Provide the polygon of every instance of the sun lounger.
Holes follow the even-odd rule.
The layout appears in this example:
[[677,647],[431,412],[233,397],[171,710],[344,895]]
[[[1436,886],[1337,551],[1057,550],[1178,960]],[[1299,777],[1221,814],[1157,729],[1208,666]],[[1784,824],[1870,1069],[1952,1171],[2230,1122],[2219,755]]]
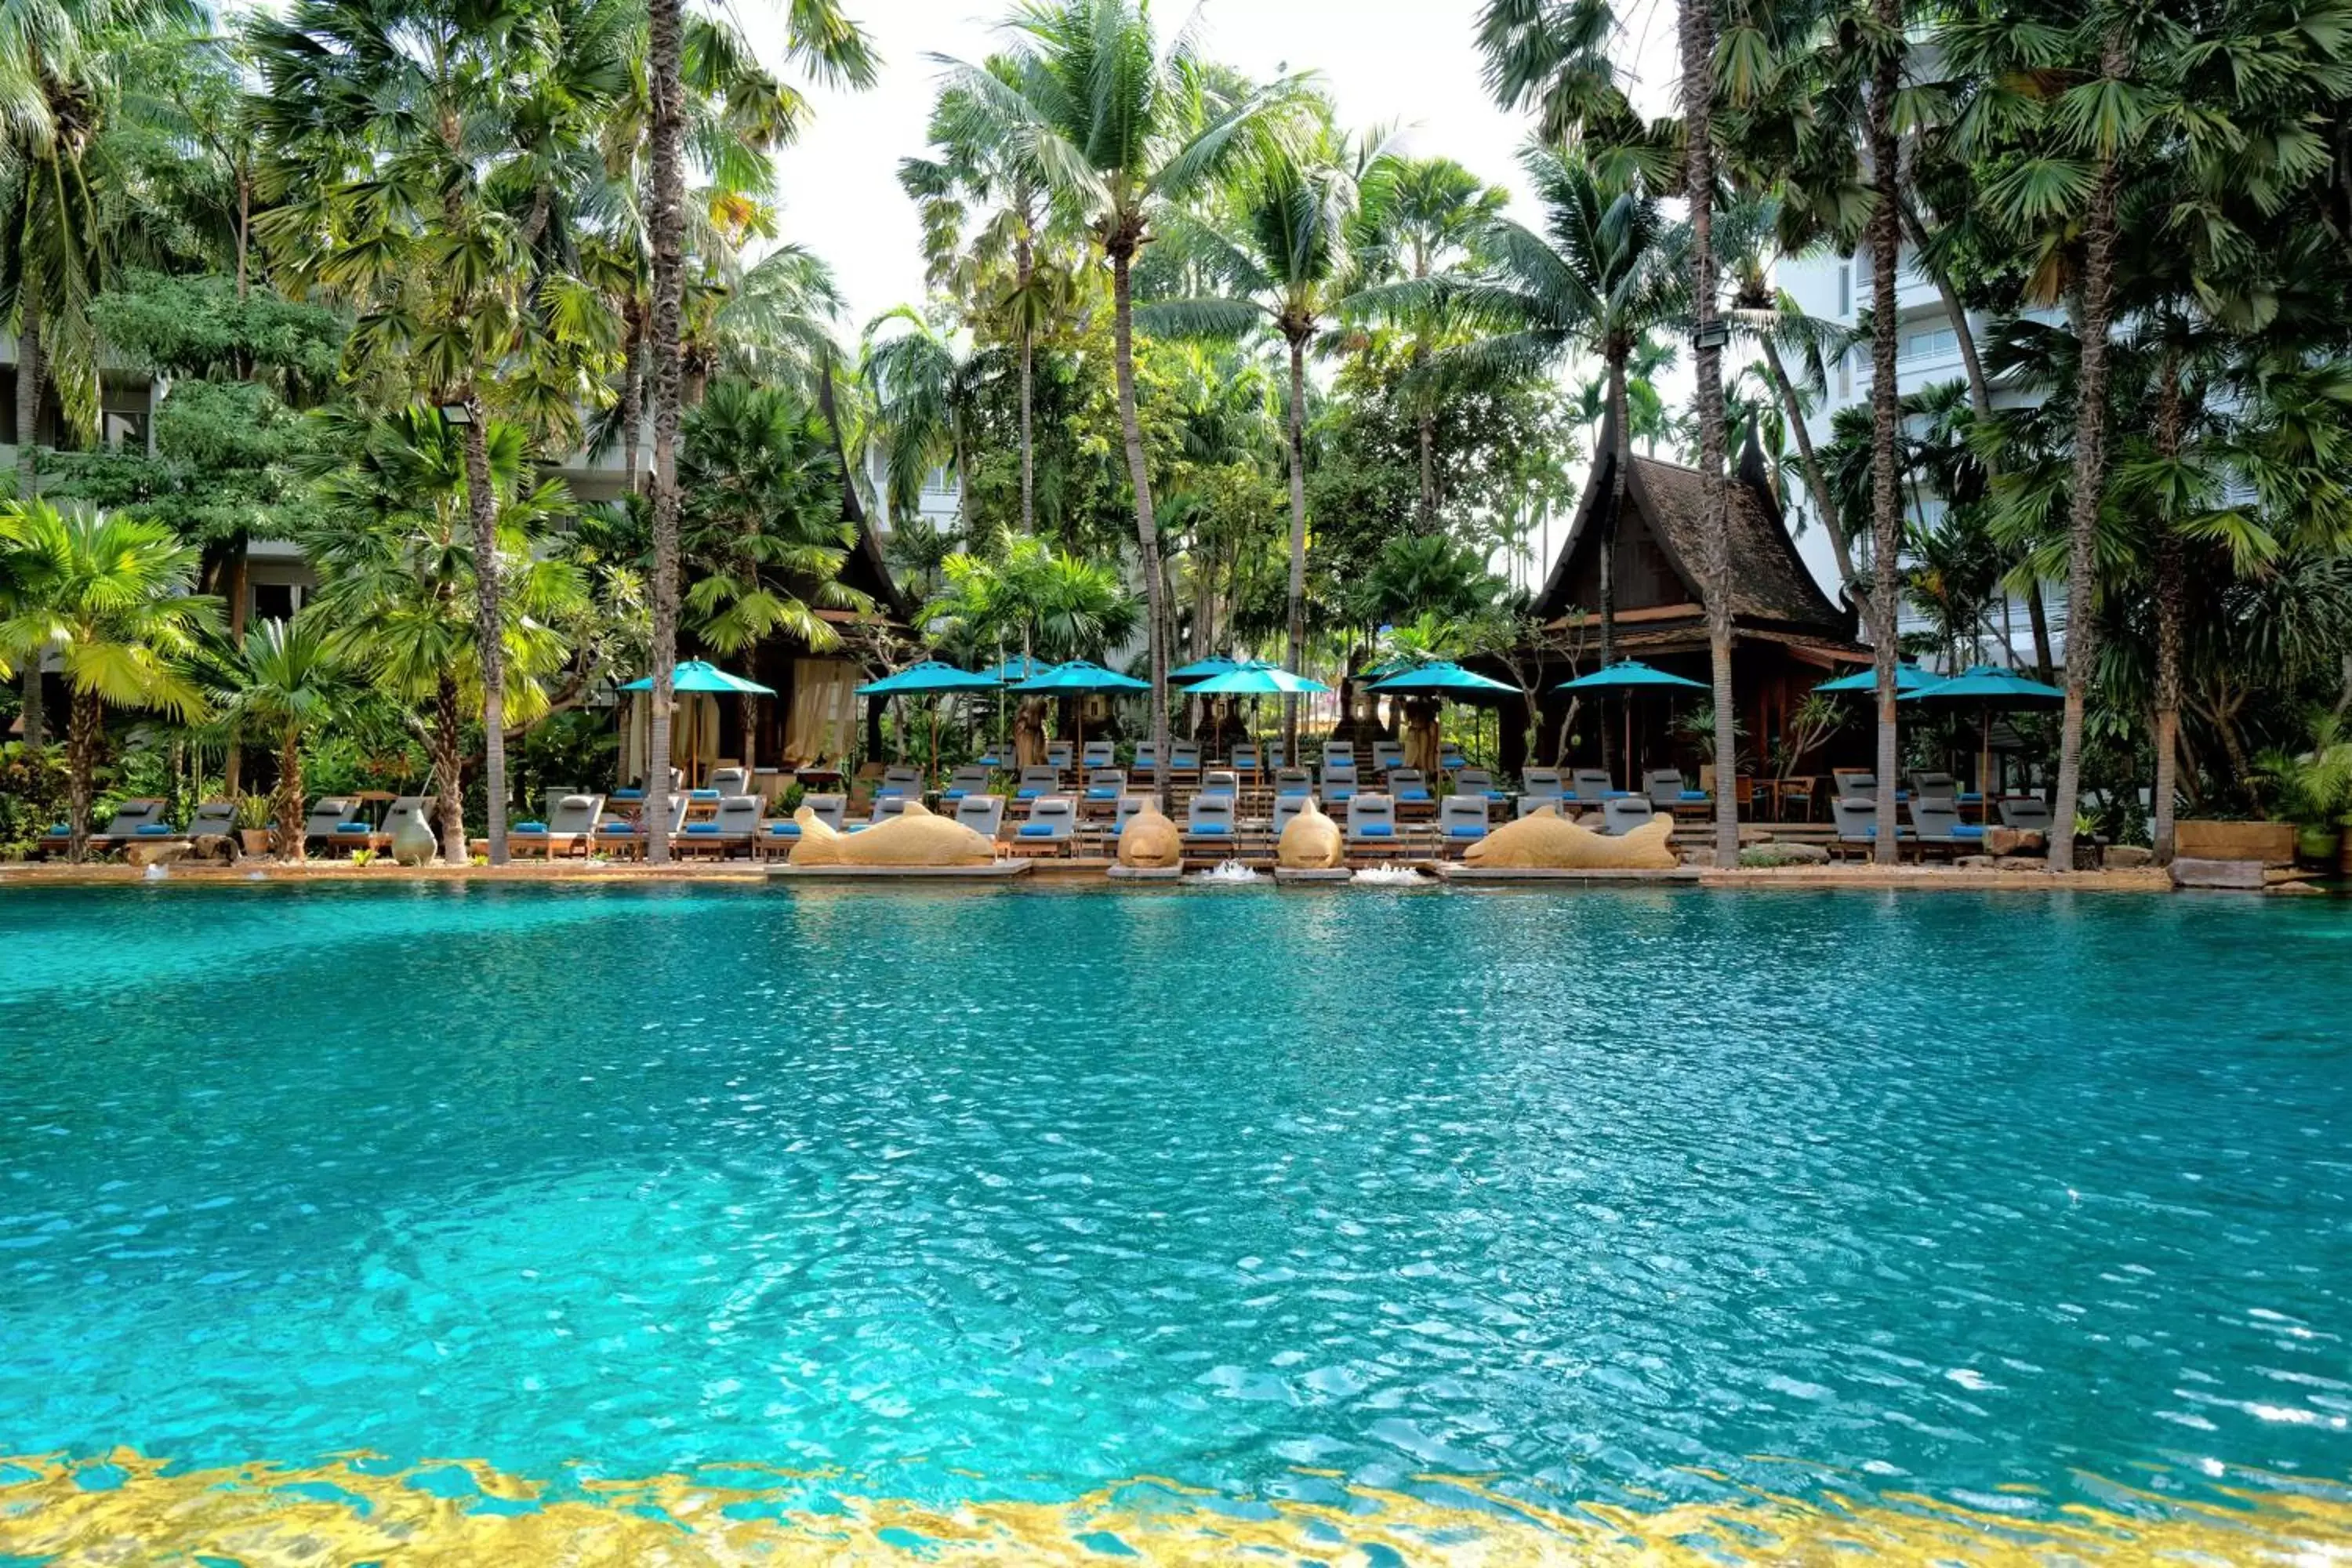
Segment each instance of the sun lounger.
[[1402,816],[1425,819],[1434,815],[1437,798],[1428,785],[1422,771],[1399,765],[1388,771],[1388,791]]
[[890,766],[886,768],[882,780],[876,793],[877,798],[891,796],[920,797],[924,791],[923,777],[919,770],[906,766]]
[[199,803],[185,833],[190,837],[230,835],[236,832],[236,802],[227,800],[215,800]]
[[[118,803],[102,832],[91,834],[85,842],[89,849],[99,852],[119,848],[129,843],[180,838],[165,819],[167,801],[155,797],[136,797]],[[70,833],[53,828],[46,839],[61,847],[69,842]]]
[[1216,769],[1203,772],[1200,787],[1200,794],[1222,795],[1230,799],[1237,799],[1239,792],[1239,776],[1234,771],[1228,769]]
[[707,781],[707,787],[722,796],[740,795],[749,792],[751,787],[751,770],[737,766],[715,768]]
[[1344,837],[1349,859],[1397,859],[1404,848],[1402,831],[1397,821],[1394,799],[1384,793],[1369,792],[1354,795],[1349,802]]
[[1075,801],[1067,795],[1048,795],[1032,802],[1028,820],[1021,823],[1006,845],[1013,854],[1022,856],[1061,856],[1069,854],[1074,847],[1077,817]]
[[1305,799],[1314,795],[1314,783],[1309,771],[1304,768],[1277,768],[1275,774],[1275,792],[1277,802],[1286,799]]
[[918,797],[905,795],[877,795],[868,818],[866,823],[851,825],[848,831],[855,832],[884,822],[903,813],[907,805]]
[[1607,770],[1597,768],[1580,768],[1571,771],[1570,797],[1583,805],[1596,805],[1609,799],[1623,797],[1628,792],[1616,790]]
[[1321,793],[1324,799],[1335,805],[1351,801],[1359,790],[1358,772],[1353,763],[1327,763],[1322,770]]
[[954,805],[969,795],[987,793],[992,771],[982,764],[965,764],[954,769],[940,796],[944,804]]
[[1139,779],[1158,782],[1158,752],[1153,741],[1138,741],[1135,746],[1131,773]]
[[[643,858],[647,836],[643,823],[624,820],[600,822],[595,831],[593,845],[599,853],[625,858]],[[673,794],[669,796],[667,819],[661,829],[674,840],[684,826],[688,802],[684,795]]]
[[1356,748],[1352,742],[1327,742],[1323,748],[1322,763],[1324,766],[1340,765],[1352,768],[1356,765],[1357,758]]
[[1109,766],[1102,766],[1089,770],[1082,795],[1082,801],[1089,806],[1104,809],[1113,808],[1127,792],[1127,774],[1124,770]]
[[956,821],[975,830],[992,842],[998,837],[1003,825],[1006,803],[1003,795],[990,794],[972,794],[966,795],[956,803],[953,813]]
[[1081,749],[1078,766],[1085,771],[1116,766],[1115,742],[1098,740],[1085,742]]
[[1454,770],[1456,794],[1480,796],[1490,805],[1507,802],[1510,796],[1496,787],[1491,772],[1486,768],[1465,766]]
[[1169,781],[1172,783],[1180,779],[1197,779],[1202,768],[1202,751],[1197,742],[1171,742],[1168,768]]
[[1055,770],[1057,774],[1067,773],[1075,766],[1076,759],[1074,742],[1063,741],[1054,741],[1047,743],[1045,751],[1046,764]]
[[1404,747],[1401,742],[1381,740],[1372,742],[1370,748],[1370,764],[1376,777],[1384,776],[1391,771],[1404,764]]
[[1186,861],[1202,860],[1211,864],[1235,856],[1240,849],[1235,799],[1232,795],[1196,794],[1188,806],[1186,824],[1181,836]]
[[706,854],[723,858],[731,849],[740,848],[751,853],[764,806],[759,796],[749,795],[721,796],[714,815],[707,820],[685,822],[672,838],[673,850],[681,855],[698,856]]
[[304,827],[304,848],[319,842],[348,849],[370,847],[371,826],[364,815],[363,804],[352,797],[322,797],[311,805]]
[[1517,815],[1522,817],[1560,804],[1565,793],[1562,772],[1555,768],[1542,767],[1528,767],[1522,770],[1522,792],[1517,801]]
[[1474,843],[1485,837],[1488,832],[1488,804],[1482,793],[1458,793],[1445,798],[1439,805],[1438,826],[1442,852],[1458,858]]
[[809,807],[817,817],[837,831],[845,831],[846,795],[839,794],[809,794],[803,795],[802,804]]
[[1924,851],[1933,847],[1955,858],[1961,853],[1979,853],[1983,849],[1985,834],[1981,825],[1961,823],[1956,800],[1932,799],[1916,796],[1907,804],[1916,844]]
[[1030,805],[1058,793],[1060,788],[1060,776],[1058,771],[1049,765],[1034,765],[1021,769],[1013,799],[1019,805]]
[[555,802],[543,821],[515,824],[509,831],[510,853],[518,856],[535,852],[551,858],[559,852],[568,855],[591,844],[605,805],[604,795],[575,792]]
[[1438,763],[1441,771],[1453,772],[1460,770],[1466,765],[1466,758],[1454,742],[1441,742],[1441,756]]
[[1622,795],[1603,802],[1601,807],[1603,821],[1601,831],[1607,836],[1622,836],[1646,826],[1652,821],[1657,808],[1652,800],[1644,796]]
[[[1877,837],[1875,801],[1865,796],[1841,795],[1832,802],[1832,818],[1838,831],[1832,851],[1841,857],[1857,852],[1866,858],[1874,853]],[[1913,836],[1898,826],[1898,854]]]
[[1289,762],[1284,743],[1277,740],[1266,743],[1263,749],[1263,765],[1266,770],[1279,771],[1287,766]]
[[1962,797],[1955,775],[1945,772],[1915,771],[1906,775],[1912,796],[1917,800],[1930,802],[1947,802],[1957,805]]
[[1254,742],[1240,742],[1232,747],[1231,764],[1234,770],[1248,776],[1254,781],[1261,770],[1261,760],[1259,749]]
[[2020,796],[2001,799],[1998,808],[2003,826],[2017,830],[2049,833],[2053,826],[2053,814],[2047,802],[2039,796]]
[[1653,769],[1644,774],[1644,792],[1649,804],[1660,811],[1677,816],[1700,814],[1712,805],[1712,797],[1705,792],[1687,788],[1679,769]]

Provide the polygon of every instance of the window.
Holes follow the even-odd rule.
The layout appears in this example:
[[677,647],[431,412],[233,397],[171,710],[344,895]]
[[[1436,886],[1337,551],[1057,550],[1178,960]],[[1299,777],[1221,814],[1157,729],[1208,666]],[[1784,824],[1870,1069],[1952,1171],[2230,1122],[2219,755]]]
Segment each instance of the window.
[[1838,273],[1838,292],[1837,313],[1841,318],[1852,314],[1852,299],[1853,268],[1849,262],[1840,266]]
[[1903,356],[1907,359],[1940,358],[1956,353],[1958,346],[1958,332],[1949,327],[1910,333],[1904,341]]

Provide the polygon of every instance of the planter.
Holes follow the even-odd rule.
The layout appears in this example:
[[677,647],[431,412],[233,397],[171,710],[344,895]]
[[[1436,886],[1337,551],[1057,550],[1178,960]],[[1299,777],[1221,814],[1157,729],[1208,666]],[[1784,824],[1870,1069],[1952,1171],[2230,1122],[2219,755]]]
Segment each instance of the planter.
[[2330,824],[2300,826],[2295,835],[2295,857],[2299,863],[2319,868],[2333,867],[2337,861],[2341,851],[2343,836],[2338,828]]
[[2293,864],[2296,854],[2296,829],[2294,824],[2244,821],[2184,820],[2176,824],[2176,854],[2182,858],[2209,860],[2254,860],[2266,865],[2285,866]]
[[265,857],[272,853],[273,833],[269,829],[242,828],[238,833],[242,852],[249,857]]

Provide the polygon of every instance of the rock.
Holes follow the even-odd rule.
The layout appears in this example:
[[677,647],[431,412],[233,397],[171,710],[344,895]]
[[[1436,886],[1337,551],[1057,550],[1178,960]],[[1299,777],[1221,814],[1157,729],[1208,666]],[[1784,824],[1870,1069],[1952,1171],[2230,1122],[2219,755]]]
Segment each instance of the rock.
[[2265,889],[2270,894],[2293,896],[2326,896],[2324,890],[2305,880],[2290,879],[2285,881],[2272,884]]
[[1954,862],[1956,868],[1977,870],[1996,868],[1996,858],[1990,855],[1979,854],[1957,857]]
[[1987,826],[1984,840],[1988,853],[1996,856],[2046,855],[2047,844],[2046,835],[2039,830],[2013,828],[1999,825]]
[[1181,839],[1176,825],[1160,811],[1155,800],[1129,820],[1118,836],[1118,860],[1120,866],[1135,868],[1168,868],[1181,865]]
[[2038,856],[1998,855],[1990,858],[1995,868],[2004,870],[2027,870],[2046,871],[2048,868],[2046,859]]
[[910,801],[898,816],[854,834],[840,833],[817,817],[813,808],[803,805],[793,816],[802,834],[789,858],[793,866],[831,865],[926,867],[987,865],[994,861],[994,845],[973,828],[934,814],[918,801]]
[[1338,823],[1321,811],[1319,805],[1311,796],[1302,811],[1285,826],[1276,846],[1277,868],[1293,870],[1334,868],[1344,864],[1344,840]]
[[2265,884],[2263,867],[2259,860],[2221,860],[2179,857],[2169,868],[2174,886],[2184,888],[2261,890]]
[[1824,846],[1791,841],[1771,840],[1742,850],[1738,864],[1743,868],[1769,868],[1791,866],[1827,865],[1831,858],[1830,851]]
[[190,852],[192,846],[186,839],[153,843],[131,843],[125,847],[124,856],[127,863],[135,867],[169,866],[179,861]]
[[2117,845],[2106,847],[2104,858],[2104,866],[2110,869],[2134,869],[2146,868],[2153,863],[2153,851],[2147,847]]
[[207,834],[195,837],[191,842],[190,859],[207,862],[230,863],[236,858],[236,841],[231,836],[224,834]]
[[1682,863],[1686,867],[1712,868],[1717,863],[1716,850],[1712,845],[1689,847],[1681,852]]
[[1605,836],[1550,813],[1538,813],[1511,822],[1470,847],[1464,858],[1467,864],[1490,868],[1606,869],[1672,869],[1680,863],[1671,842],[1674,823],[1670,816],[1656,813],[1648,824],[1622,836]]

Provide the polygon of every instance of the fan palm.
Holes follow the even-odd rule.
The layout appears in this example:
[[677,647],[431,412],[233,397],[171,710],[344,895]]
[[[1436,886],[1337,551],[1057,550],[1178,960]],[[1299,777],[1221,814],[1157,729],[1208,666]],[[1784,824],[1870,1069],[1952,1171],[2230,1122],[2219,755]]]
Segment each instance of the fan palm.
[[1004,145],[1089,227],[1112,272],[1115,376],[1125,455],[1134,502],[1139,567],[1149,602],[1153,740],[1164,755],[1169,731],[1166,595],[1149,470],[1135,397],[1131,268],[1169,208],[1230,169],[1255,140],[1279,127],[1300,99],[1304,84],[1291,77],[1263,88],[1230,90],[1202,68],[1190,28],[1161,48],[1142,0],[1032,0],[1015,14],[1013,80],[982,67],[948,60],[950,83],[961,89],[972,139]]
[[960,343],[930,327],[910,307],[899,306],[876,319],[866,329],[861,373],[873,395],[889,485],[887,500],[894,521],[904,527],[918,520],[920,491],[927,475],[935,468],[949,467],[957,481],[959,523],[968,538],[971,525],[970,461],[982,385],[983,359],[967,343]]
[[289,620],[266,619],[249,630],[235,664],[236,689],[224,706],[224,714],[246,734],[268,734],[278,747],[278,774],[273,800],[281,858],[299,862],[304,851],[304,788],[300,744],[306,734],[333,721],[344,709],[352,693],[351,680],[329,623],[312,607]]
[[102,510],[63,514],[46,502],[32,500],[0,506],[0,552],[6,553],[16,588],[8,618],[0,624],[0,656],[36,666],[46,657],[57,658],[68,691],[69,858],[78,862],[85,853],[97,770],[104,748],[106,708],[156,710],[185,721],[200,719],[208,708],[200,686],[184,666],[217,620],[217,600],[191,593],[201,554],[163,524]]

